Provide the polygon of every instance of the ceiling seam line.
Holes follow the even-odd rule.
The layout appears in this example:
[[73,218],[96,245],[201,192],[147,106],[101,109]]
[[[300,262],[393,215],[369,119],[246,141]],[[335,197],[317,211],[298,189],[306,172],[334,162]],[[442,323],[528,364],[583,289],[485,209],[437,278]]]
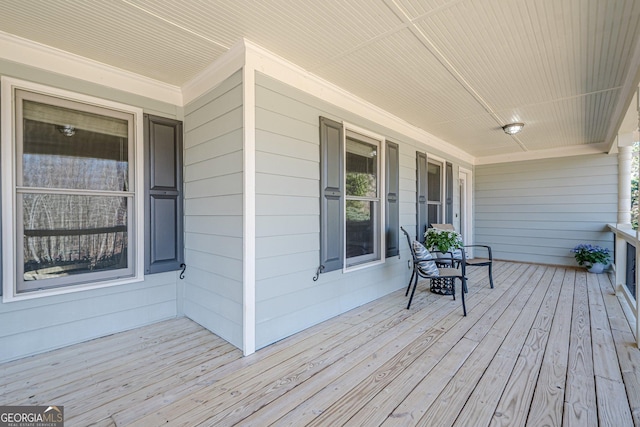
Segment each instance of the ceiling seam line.
[[417,37],[422,43],[438,60],[444,67],[481,105],[496,121],[500,125],[502,125],[503,120],[501,120],[497,113],[471,85],[452,64],[439,50],[423,32],[412,23],[412,29],[418,37]]
[[410,24],[404,22],[403,24],[386,32],[385,32],[367,40],[348,50],[334,56],[328,59],[324,64],[309,68],[307,71],[314,72],[328,66],[338,60],[346,56],[354,53],[378,41],[388,37],[401,31],[401,30],[409,28]]
[[137,9],[151,16],[188,33],[214,44],[229,51],[230,47],[209,38],[194,31],[180,25],[158,15],[152,12],[132,3],[128,0],[119,0],[124,3]]
[[[413,18],[411,18],[405,13],[407,17],[412,24],[417,21],[420,21],[439,13],[444,10],[446,10],[456,5],[467,0],[452,0],[450,2],[435,8],[423,14],[417,16]],[[402,10],[400,5],[395,5]]]
[[[561,102],[570,100],[577,99],[587,96],[616,91],[622,89],[622,85],[610,88],[587,93],[569,96],[555,99],[547,101],[528,104],[522,105],[516,108],[523,108],[536,107],[548,104],[552,104],[557,102]],[[453,120],[448,120],[436,122],[432,124],[438,125],[443,124],[452,123],[459,119],[467,119],[481,117],[483,116],[479,114],[471,114],[473,115],[463,116]],[[515,107],[505,107],[504,110],[511,109]],[[502,108],[497,111],[502,111]]]
[[[465,0],[454,0],[417,17],[412,19],[408,15],[394,0],[382,0],[393,13],[402,21],[402,24],[394,28],[365,41],[359,44],[355,47],[332,57],[325,62],[325,64],[314,67],[310,67],[308,70],[312,72],[319,70],[340,59],[389,36],[397,33],[404,29],[407,29],[413,26],[413,21],[421,20],[426,18],[443,10],[445,10]],[[395,6],[396,10],[389,5],[389,1]],[[397,15],[399,11],[404,17]]]
[[552,103],[570,100],[603,93],[616,91],[622,89],[622,86],[618,86],[609,88],[606,89],[598,90],[586,93],[559,98],[543,102],[527,104],[525,105],[519,106],[519,108],[524,108]]
[[[408,22],[410,29],[419,42],[424,45],[427,49],[454,78],[482,107],[495,121],[501,128],[505,122],[483,97],[478,93],[445,56],[413,21],[409,17],[405,11],[397,4],[396,0],[389,0],[402,14]],[[512,137],[524,152],[529,152],[528,148],[517,138],[513,136]],[[386,5],[389,2],[385,1]]]

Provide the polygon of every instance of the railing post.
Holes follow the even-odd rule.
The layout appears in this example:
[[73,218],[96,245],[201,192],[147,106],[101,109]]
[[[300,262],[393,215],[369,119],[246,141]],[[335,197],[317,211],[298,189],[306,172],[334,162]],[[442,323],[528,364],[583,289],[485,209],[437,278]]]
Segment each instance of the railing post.
[[614,261],[614,265],[615,281],[616,291],[622,286],[626,286],[627,272],[627,241],[614,233],[615,245],[614,255],[615,255]]

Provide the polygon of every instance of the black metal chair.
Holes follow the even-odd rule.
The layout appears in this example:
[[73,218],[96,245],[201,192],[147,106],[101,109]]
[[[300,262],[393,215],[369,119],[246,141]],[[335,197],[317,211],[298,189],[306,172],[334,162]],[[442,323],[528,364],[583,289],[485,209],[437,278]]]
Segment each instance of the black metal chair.
[[[459,263],[457,268],[441,268],[436,266],[435,259],[431,257],[426,248],[424,250],[428,255],[425,257],[417,255],[414,245],[407,231],[403,227],[399,227],[406,237],[412,257],[413,263],[413,269],[406,295],[413,284],[413,288],[408,302],[407,309],[409,309],[417,287],[418,278],[421,277],[427,279],[444,279],[451,278],[453,286],[453,298],[455,301],[455,279],[461,280],[461,296],[464,316],[467,315],[464,295],[467,291],[467,286],[465,273],[466,271],[466,258],[463,250],[460,259],[451,257],[443,257],[438,259],[439,262],[450,263]],[[416,242],[421,246],[420,242]]]
[[[486,245],[472,244],[474,245],[464,245],[462,249],[473,248],[482,248],[483,251],[487,251],[482,255],[488,255],[485,257],[475,258],[466,258],[466,266],[471,267],[488,267],[488,272],[490,283],[490,287],[494,289],[494,284],[492,274],[492,262],[493,260],[491,247]],[[454,231],[453,225],[449,224],[431,224],[432,228],[443,230],[449,230]]]

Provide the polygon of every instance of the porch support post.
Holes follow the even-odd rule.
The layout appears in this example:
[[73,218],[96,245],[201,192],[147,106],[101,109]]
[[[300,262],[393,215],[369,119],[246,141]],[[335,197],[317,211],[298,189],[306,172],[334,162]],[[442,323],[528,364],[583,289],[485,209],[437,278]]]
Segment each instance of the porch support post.
[[631,173],[632,153],[633,135],[631,133],[618,136],[618,209],[617,224],[618,226],[631,224]]
[[[640,266],[640,245],[638,244],[640,241],[640,228],[636,232],[636,239],[635,243],[636,251],[636,266],[635,271],[636,279],[635,283],[636,283],[635,289],[636,293],[635,298],[635,311],[636,323],[635,328],[636,346],[640,349],[640,272],[638,266]],[[631,140],[631,147],[636,143],[640,142],[640,85],[636,90],[635,98],[636,102],[636,114],[637,112],[636,128],[632,134]],[[636,171],[636,175],[635,178],[640,181],[640,171]]]
[[[618,146],[618,204],[617,227],[631,229],[631,194],[632,162],[634,138],[634,133],[628,133],[626,134],[619,134],[617,138]],[[615,284],[617,289],[626,286],[627,274],[627,242],[621,238],[615,239]],[[638,314],[638,304],[636,303],[635,315],[636,319],[635,329],[637,346],[640,329],[640,320]],[[638,244],[638,235],[636,232],[636,265],[640,265],[640,247]],[[640,283],[638,278],[639,273],[636,270],[636,283]],[[635,294],[636,302],[638,296]]]

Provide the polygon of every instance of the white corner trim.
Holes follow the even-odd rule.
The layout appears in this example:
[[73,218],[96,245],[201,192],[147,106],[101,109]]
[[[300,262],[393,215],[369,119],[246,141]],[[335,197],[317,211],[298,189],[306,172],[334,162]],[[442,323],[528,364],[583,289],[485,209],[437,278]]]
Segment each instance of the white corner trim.
[[[1,186],[2,210],[1,214],[2,240],[2,262],[15,259],[14,243],[16,239],[14,225],[14,214],[15,198],[13,189],[15,172],[13,159],[15,154],[13,140],[14,129],[13,110],[13,92],[10,80],[2,76],[0,80],[1,87],[0,123],[0,156],[2,175]],[[15,268],[8,268],[3,264],[2,272],[3,302],[15,295]]]
[[183,105],[182,93],[179,87],[165,83],[108,65],[58,49],[5,33],[0,31],[0,57],[10,61],[38,68],[79,79],[179,106]]
[[255,65],[255,70],[311,95],[370,120],[420,142],[426,146],[446,153],[460,160],[473,164],[475,158],[469,154],[449,143],[417,127],[412,125],[375,105],[356,96],[342,88],[319,77],[249,41],[244,39],[247,61]]
[[256,180],[255,125],[256,121],[255,108],[255,72],[253,66],[244,66],[243,71],[243,114],[244,118],[243,129],[243,354],[246,356],[254,353],[256,349]]
[[593,144],[586,144],[578,146],[557,148],[545,150],[524,152],[504,154],[492,156],[480,157],[476,158],[474,165],[484,165],[511,162],[520,161],[536,160],[563,157],[597,154],[603,154],[607,155],[609,146],[605,143],[595,143]]
[[209,66],[199,73],[192,79],[182,86],[182,95],[183,105],[186,105],[217,86],[234,73],[242,68],[245,63],[245,42],[242,38],[238,43],[234,44],[230,49]]

